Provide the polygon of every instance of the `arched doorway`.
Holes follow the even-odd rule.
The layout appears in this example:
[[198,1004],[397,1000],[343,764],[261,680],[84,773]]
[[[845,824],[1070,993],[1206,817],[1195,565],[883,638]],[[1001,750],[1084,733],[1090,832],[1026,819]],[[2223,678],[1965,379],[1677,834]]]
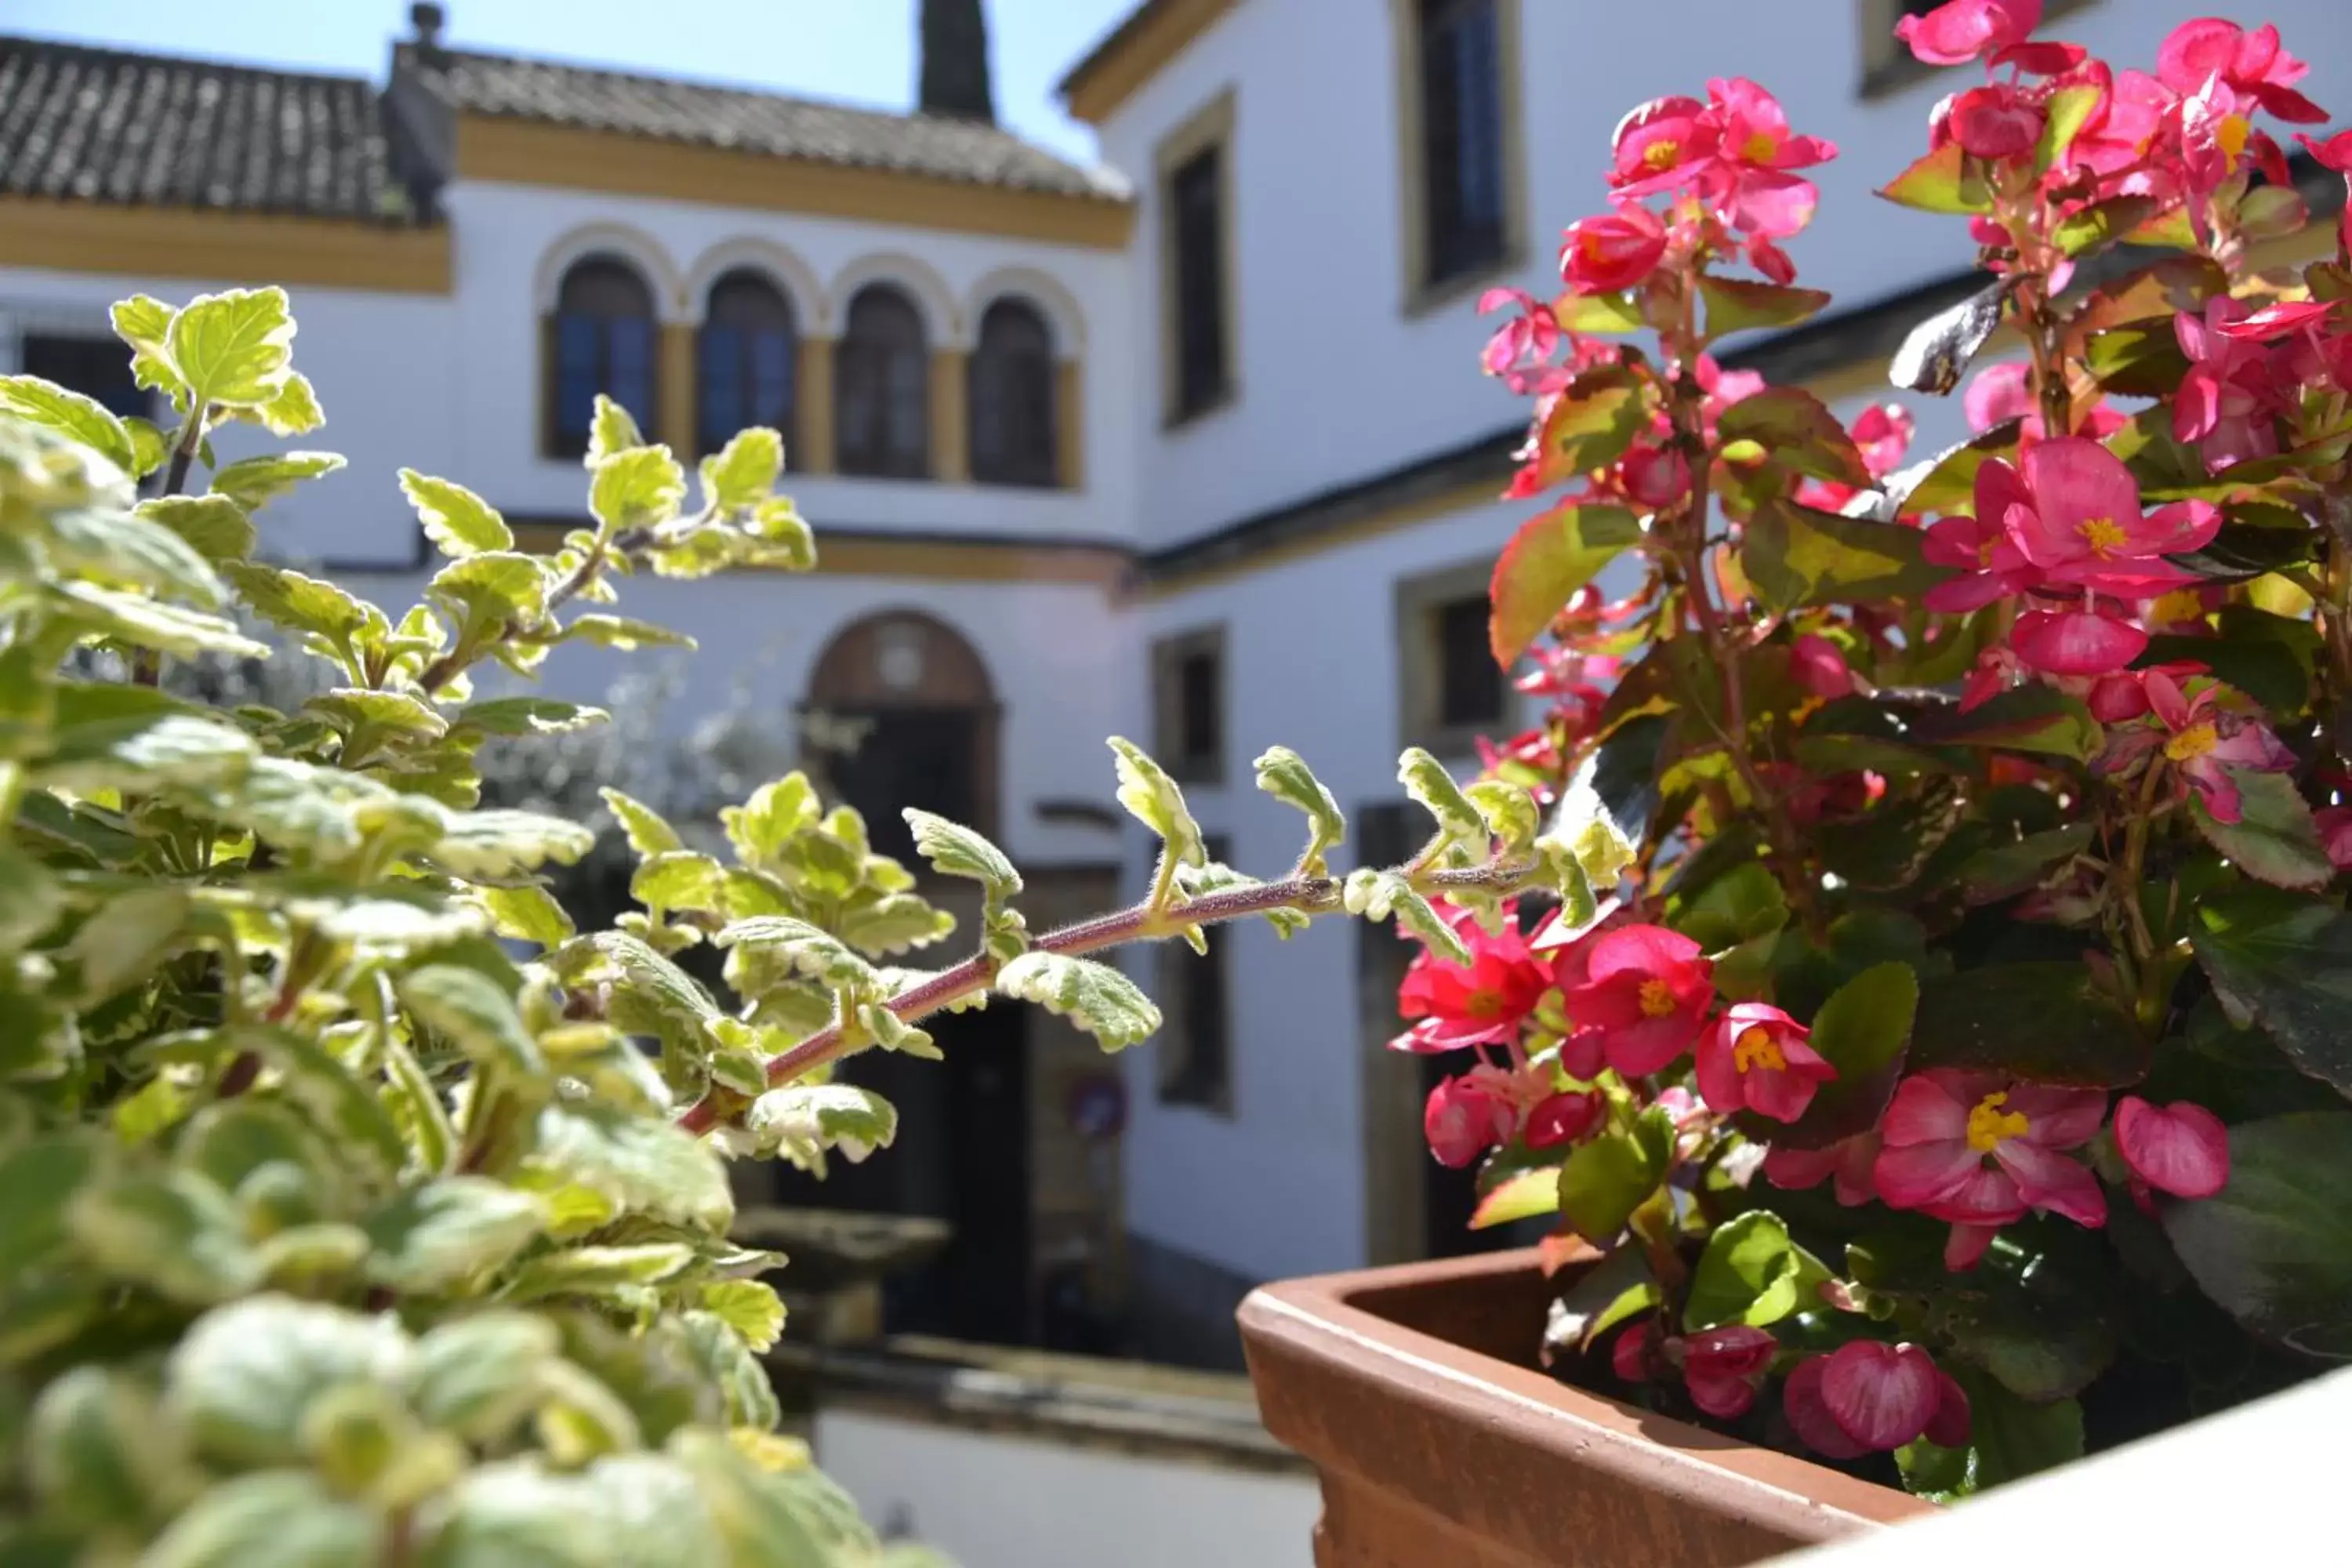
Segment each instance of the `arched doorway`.
[[[1006,1005],[926,1020],[946,1059],[933,1063],[876,1051],[851,1059],[845,1076],[888,1097],[900,1112],[900,1131],[890,1151],[858,1166],[839,1165],[825,1184],[791,1184],[789,1201],[946,1218],[952,1238],[933,1263],[886,1285],[886,1322],[890,1329],[1004,1342],[1026,1342],[1037,1331],[1033,1285],[1028,1023],[1024,1007]],[[971,643],[946,623],[918,610],[877,612],[840,630],[817,658],[801,712],[803,761],[828,800],[854,806],[865,819],[872,847],[926,875],[900,812],[911,805],[997,834],[1000,710],[985,665]],[[976,938],[977,901],[968,882],[925,887],[925,893],[959,914],[955,958]],[[929,952],[899,962],[927,963]]]

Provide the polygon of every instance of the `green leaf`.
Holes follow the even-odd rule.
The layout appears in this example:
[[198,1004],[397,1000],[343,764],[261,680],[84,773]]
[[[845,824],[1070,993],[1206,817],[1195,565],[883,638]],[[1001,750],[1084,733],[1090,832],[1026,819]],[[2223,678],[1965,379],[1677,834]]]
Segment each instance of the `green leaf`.
[[1925,513],[1972,512],[1974,478],[1985,461],[1993,457],[2013,457],[2022,425],[2021,417],[2001,423],[1888,479],[1885,491],[1904,511]]
[[138,504],[135,515],[172,531],[204,560],[215,563],[242,560],[252,552],[257,539],[257,531],[245,508],[230,497],[215,494],[200,497],[171,496],[150,499]]
[[1777,1144],[1807,1149],[1822,1148],[1874,1126],[1892,1098],[1920,1011],[1921,985],[1912,964],[1896,959],[1866,967],[1834,992],[1814,1015],[1809,1044],[1839,1072],[1837,1078],[1822,1084],[1803,1116],[1788,1125],[1754,1123],[1747,1130]]
[[763,1354],[773,1347],[781,1335],[786,1318],[785,1309],[773,1288],[759,1280],[730,1279],[711,1282],[702,1288],[700,1307],[733,1328],[752,1352]]
[[594,467],[589,499],[590,510],[603,526],[603,536],[608,539],[623,530],[654,526],[677,517],[686,489],[683,471],[666,446],[637,447],[603,460]]
[[147,793],[175,784],[205,786],[236,778],[250,765],[258,748],[245,731],[195,714],[152,688],[69,682],[58,687],[52,751],[38,773],[44,782],[85,794],[109,788]]
[[593,471],[611,457],[645,445],[645,440],[629,411],[609,396],[599,392],[594,398],[589,444],[583,457],[583,466]]
[[753,506],[769,498],[783,468],[784,448],[782,435],[774,429],[754,426],[738,433],[718,454],[703,458],[698,471],[706,503],[722,512],[731,512]]
[[2309,1356],[2330,1361],[2352,1360],[2352,1214],[2340,1200],[2352,1180],[2352,1111],[2295,1113],[2241,1124],[2231,1129],[2229,1184],[2210,1199],[2166,1204],[2160,1217],[2175,1250],[2200,1289],[2252,1333]]
[[550,861],[567,866],[577,861],[593,847],[594,833],[579,824],[530,811],[500,809],[450,814],[446,832],[431,850],[436,862],[457,876],[479,880],[507,879],[541,867]]
[[168,1493],[182,1490],[192,1479],[180,1455],[177,1434],[158,1418],[152,1397],[129,1377],[88,1363],[68,1370],[44,1387],[33,1406],[24,1433],[26,1469],[46,1519],[98,1536],[152,1516]]
[[699,911],[717,910],[722,899],[723,869],[712,857],[680,850],[650,857],[641,861],[630,882],[630,894],[647,909],[661,911],[682,910]]
[[415,512],[425,535],[446,555],[457,558],[479,552],[511,551],[514,542],[513,533],[499,512],[470,489],[448,480],[426,476],[405,467],[398,471],[401,488]]
[[1644,324],[1639,301],[1629,289],[1612,293],[1591,295],[1563,294],[1555,300],[1550,308],[1555,320],[1563,331],[1580,333],[1620,333],[1642,331]]
[[1930,745],[1981,746],[2085,761],[2101,747],[2102,730],[2083,701],[2038,682],[2000,693],[1967,713],[1955,707],[1930,711],[1916,726],[1916,739]]
[[2036,148],[2033,173],[2038,176],[2047,172],[2063,157],[2074,140],[2098,107],[2104,95],[2103,89],[2095,84],[2083,83],[2063,87],[2052,93],[2043,107],[2045,118],[2043,129]]
[[721,949],[743,948],[775,954],[797,973],[834,986],[857,984],[871,979],[873,968],[842,939],[809,922],[785,916],[761,916],[729,923],[711,940]]
[[185,889],[161,885],[140,888],[107,900],[76,934],[65,951],[79,971],[80,998],[87,1004],[114,996],[131,985],[150,979],[160,965],[184,944],[194,908]]
[[1906,336],[1889,363],[1889,381],[1897,387],[1941,395],[1948,394],[1999,326],[2011,284],[2002,279],[1918,323]]
[[911,894],[893,893],[862,900],[842,910],[836,925],[843,939],[866,955],[895,953],[932,943],[952,934],[956,924],[954,916]]
[[605,1196],[621,1215],[639,1214],[717,1235],[724,1233],[735,1212],[725,1165],[707,1142],[662,1120],[601,1105],[577,1104],[547,1107],[540,1115],[536,1148],[526,1165],[540,1191],[579,1184]]
[[134,295],[111,306],[109,316],[115,333],[131,351],[131,367],[136,384],[142,389],[165,391],[180,405],[185,385],[184,378],[170,360],[167,342],[176,310],[166,303],[144,295]]
[[0,1157],[0,1278],[20,1279],[51,1260],[68,1241],[62,1196],[81,1190],[92,1181],[100,1166],[102,1147],[93,1139],[56,1132],[22,1144]]
[[2082,1407],[2072,1398],[2040,1405],[2020,1399],[1997,1381],[1969,1367],[1953,1369],[1969,1399],[1975,1486],[1980,1490],[2068,1464],[2084,1456],[2085,1447]]
[[232,1199],[211,1182],[191,1172],[173,1170],[159,1175],[129,1176],[85,1188],[72,1195],[68,1206],[68,1226],[80,1247],[110,1278],[147,1287],[175,1303],[202,1306],[240,1295],[259,1284],[259,1265],[244,1235],[242,1222]]
[[1168,856],[1177,864],[1197,867],[1207,862],[1204,841],[1175,781],[1142,750],[1122,737],[1112,736],[1108,742],[1116,754],[1119,803],[1164,841]]
[[2201,795],[2191,795],[2190,816],[2200,835],[2249,877],[2276,887],[2306,890],[2324,889],[2335,877],[2335,868],[2320,841],[2313,815],[2288,774],[2234,768],[2226,770],[2240,792],[2242,814],[2238,823],[2221,823],[2212,816]]
[[1800,1310],[1818,1304],[1817,1287],[1831,1277],[1823,1264],[1791,1241],[1785,1223],[1776,1215],[1759,1208],[1737,1215],[1716,1229],[1698,1262],[1683,1313],[1685,1331],[1695,1332],[1735,1323],[1762,1328]]
[[428,584],[427,594],[458,622],[460,638],[469,642],[487,637],[506,624],[534,625],[545,613],[549,572],[540,557],[511,552],[482,551],[458,558],[441,569]]
[[1559,1183],[1560,1213],[1578,1234],[1598,1245],[1604,1245],[1623,1230],[1633,1212],[1657,1190],[1667,1171],[1674,1136],[1670,1119],[1664,1111],[1654,1109],[1644,1112],[1631,1129],[1613,1129],[1575,1148],[1567,1158]]
[[[749,867],[772,867],[788,842],[817,826],[822,811],[814,790],[802,773],[796,771],[761,785],[741,806],[722,808],[719,819],[740,864]],[[634,828],[631,842],[642,853],[653,852],[646,846],[637,844]]]
[[761,1094],[745,1113],[744,1125],[762,1152],[778,1152],[802,1168],[822,1170],[825,1153],[836,1151],[853,1163],[861,1162],[876,1149],[889,1146],[898,1123],[895,1108],[874,1091],[851,1084],[793,1084]]
[[2190,366],[2168,319],[2128,323],[2092,334],[2084,345],[2084,360],[2095,377],[2108,392],[2126,396],[2164,396],[2178,387]]
[[379,1560],[385,1522],[371,1509],[336,1497],[319,1476],[308,1470],[285,1469],[237,1476],[211,1484],[182,1512],[140,1558],[142,1568],[345,1568]]
[[1937,1068],[2008,1072],[2029,1081],[2084,1088],[2117,1088],[2136,1083],[2146,1074],[2149,1052],[2130,1016],[2101,989],[2093,972],[2082,963],[2058,962],[1999,965],[1931,977],[1923,984],[1908,1062],[1911,1070]]
[[1830,302],[1832,296],[1825,291],[1701,273],[1699,287],[1706,307],[1704,328],[1711,339],[1747,330],[1793,326],[1811,318]]
[[305,701],[302,711],[320,715],[341,735],[378,742],[387,736],[429,742],[438,739],[446,732],[447,723],[438,711],[410,693],[347,688],[326,691]]
[[1650,424],[1650,405],[1643,384],[1628,366],[1608,365],[1587,370],[1575,377],[1553,400],[1534,439],[1538,455],[1534,481],[1538,488],[1547,488],[1617,461]]
[[1496,564],[1491,585],[1490,646],[1498,663],[1507,668],[1519,658],[1579,590],[1643,535],[1639,517],[1627,508],[1565,501],[1525,522],[1507,543]]
[[480,1443],[501,1436],[539,1402],[538,1381],[541,1370],[558,1356],[560,1335],[551,1321],[529,1313],[491,1310],[445,1322],[425,1334],[415,1345],[405,1393],[413,1407],[426,1423]]
[[68,581],[48,586],[50,607],[69,620],[84,624],[133,645],[187,658],[209,652],[241,658],[266,658],[272,650],[243,634],[232,622],[215,615],[183,607],[85,581]]
[[50,547],[57,567],[67,574],[120,588],[150,590],[163,596],[193,602],[205,608],[217,608],[226,599],[227,592],[208,561],[174,530],[139,512],[126,514],[96,510],[69,510],[51,516]]
[[1378,922],[1393,917],[1440,957],[1456,964],[1469,964],[1473,955],[1461,936],[1399,870],[1362,868],[1349,874],[1342,885],[1342,907],[1348,913]]
[[1425,749],[1412,746],[1401,753],[1396,777],[1411,799],[1429,812],[1448,841],[1485,848],[1487,833],[1485,819],[1460,789],[1444,765]]
[[230,500],[247,511],[254,510],[291,491],[299,484],[341,470],[346,466],[344,458],[331,453],[292,451],[242,459],[215,470],[209,487],[212,494]]
[[520,1266],[500,1293],[501,1300],[519,1304],[557,1296],[605,1296],[619,1288],[656,1284],[688,1269],[697,1260],[694,1247],[682,1243],[650,1243],[638,1245],[583,1247],[537,1255]]
[[289,373],[278,391],[245,416],[264,426],[271,434],[283,437],[308,434],[321,426],[326,420],[311,383],[299,372]]
[[392,626],[382,611],[330,583],[283,569],[247,563],[231,563],[222,569],[257,616],[283,629],[301,633],[313,640],[313,650],[341,662],[353,679],[364,679],[361,645],[388,637]]
[[1679,905],[1670,921],[1674,928],[1699,943],[1704,950],[1714,953],[1777,931],[1787,924],[1790,910],[1779,880],[1762,861],[1748,858],[1731,870],[1708,881],[1696,898]]
[[1796,387],[1767,387],[1726,407],[1717,424],[1721,443],[1753,442],[1763,449],[1773,466],[1781,469],[1860,487],[1868,487],[1873,480],[1850,434],[1826,405],[1811,394]]
[[537,1197],[483,1176],[446,1175],[406,1189],[364,1222],[371,1245],[364,1273],[371,1283],[411,1296],[444,1292],[501,1268],[542,1233],[548,1215]]
[[1741,569],[1764,603],[1777,612],[1831,603],[1862,603],[1917,595],[1950,574],[1925,559],[1920,529],[1845,517],[1777,499],[1761,505],[1746,526],[1739,559]]
[[692,649],[699,646],[692,637],[640,620],[603,613],[587,613],[577,616],[566,625],[557,641],[581,640],[621,651],[669,647]]
[[275,286],[257,289],[234,289],[195,297],[173,318],[165,336],[165,350],[189,387],[197,408],[208,404],[253,408],[268,402],[282,391],[291,372],[291,344],[296,330],[285,290]]
[[30,375],[0,375],[0,413],[54,431],[94,450],[129,476],[136,472],[137,456],[131,437],[120,418],[93,398]]
[[1516,1173],[1480,1196],[1466,1226],[1474,1232],[1559,1212],[1561,1166],[1549,1164]]
[[1068,1020],[1074,1026],[1094,1035],[1106,1050],[1116,1051],[1143,1040],[1160,1027],[1162,1018],[1157,1006],[1118,970],[1093,961],[1034,949],[1013,959],[997,974],[996,988],[1003,994],[1031,1001]]
[[2229,1018],[2240,1027],[2259,1024],[2299,1069],[2352,1098],[2352,919],[2327,901],[2251,885],[2226,889],[2200,901],[2189,942]]
[[1990,213],[1993,197],[1979,168],[1957,142],[1951,142],[1916,161],[1877,194],[1885,199],[1923,211],[1960,216]]
[[1316,776],[1302,757],[1286,747],[1274,746],[1255,759],[1254,767],[1257,788],[1279,801],[1307,815],[1311,837],[1297,864],[1302,874],[1317,877],[1327,873],[1327,852],[1346,841],[1346,820],[1333,795]]
[[468,703],[458,710],[450,719],[452,726],[499,736],[543,735],[571,733],[609,721],[610,714],[601,708],[536,696],[514,696]]
[[1002,900],[1022,890],[1024,884],[1019,873],[1001,849],[975,830],[930,813],[909,806],[901,813],[911,830],[916,849],[938,873],[982,882],[992,895]]
[[498,983],[478,970],[454,963],[427,965],[399,977],[394,985],[403,1005],[421,1022],[448,1041],[478,1067],[497,1067],[530,1082],[546,1078],[549,1068],[543,1055],[524,1024],[514,1001]]
[[613,787],[602,786],[598,792],[624,830],[632,849],[642,857],[684,849],[686,846],[675,829],[650,807]]
[[1956,872],[1967,900],[1973,905],[1999,901],[2023,892],[2045,880],[2056,868],[2089,849],[2096,825],[2087,822],[2078,822],[2000,843],[1971,855]]

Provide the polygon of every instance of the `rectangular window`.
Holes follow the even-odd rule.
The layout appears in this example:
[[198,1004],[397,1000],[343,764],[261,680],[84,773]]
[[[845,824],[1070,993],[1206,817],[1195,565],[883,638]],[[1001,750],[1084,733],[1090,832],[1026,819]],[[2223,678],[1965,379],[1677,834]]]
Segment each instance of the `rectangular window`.
[[1500,739],[1516,726],[1517,701],[1507,672],[1496,665],[1490,647],[1488,588],[1491,568],[1485,563],[1472,562],[1398,582],[1395,590],[1395,622],[1399,658],[1399,744],[1422,746],[1443,758],[1457,760],[1474,756],[1479,737]]
[[1504,710],[1504,679],[1489,647],[1490,600],[1483,594],[1445,603],[1433,612],[1439,671],[1438,722],[1444,727],[1488,725],[1500,721]]
[[153,395],[138,385],[131,371],[130,349],[112,336],[27,332],[20,339],[20,370],[24,373],[89,396],[121,417],[152,417],[155,411]]
[[1432,285],[1496,267],[1504,258],[1506,240],[1502,87],[1497,0],[1416,0],[1419,25],[1422,144],[1427,279]]
[[[1163,1103],[1197,1106],[1228,1116],[1233,1110],[1228,956],[1233,930],[1218,927],[1209,931],[1207,952],[1198,954],[1181,942],[1164,942],[1158,949],[1157,994],[1162,1009],[1160,1100]],[[1231,846],[1219,836],[1210,836],[1205,844],[1211,860],[1228,862]]]
[[1226,391],[1221,176],[1222,149],[1213,146],[1199,153],[1177,171],[1170,184],[1171,220],[1175,231],[1178,372],[1177,411],[1180,416],[1199,413],[1222,398]]
[[1211,626],[1160,640],[1153,646],[1154,754],[1173,777],[1183,783],[1222,784],[1225,739],[1223,628]]

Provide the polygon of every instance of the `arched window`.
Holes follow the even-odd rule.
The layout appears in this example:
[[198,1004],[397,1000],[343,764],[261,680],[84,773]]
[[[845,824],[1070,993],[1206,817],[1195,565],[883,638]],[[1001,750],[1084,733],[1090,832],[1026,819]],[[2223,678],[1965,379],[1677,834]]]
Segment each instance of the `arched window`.
[[750,426],[768,426],[783,433],[788,449],[792,444],[796,338],[791,303],[769,279],[751,270],[725,273],[712,287],[698,340],[698,439],[700,453],[717,452],[739,431]]
[[595,394],[605,393],[624,406],[645,430],[653,428],[656,408],[657,331],[652,292],[630,263],[602,254],[577,260],[562,278],[549,330],[546,447],[551,456],[577,457],[587,451]]
[[845,474],[919,479],[929,474],[929,357],[921,318],[912,301],[896,286],[878,282],[863,288],[851,301],[836,357],[836,438],[838,468]]
[[1029,301],[1010,298],[997,300],[984,311],[970,368],[971,449],[972,478],[982,483],[1051,487],[1058,482],[1055,366],[1050,331],[1041,313]]

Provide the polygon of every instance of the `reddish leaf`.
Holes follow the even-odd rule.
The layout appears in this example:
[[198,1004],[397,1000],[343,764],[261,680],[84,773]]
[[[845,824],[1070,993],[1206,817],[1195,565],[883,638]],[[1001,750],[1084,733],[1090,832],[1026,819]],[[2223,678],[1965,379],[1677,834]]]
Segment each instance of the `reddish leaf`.
[[1490,637],[1496,660],[1507,667],[1513,663],[1575,594],[1614,558],[1643,537],[1636,514],[1622,507],[1563,502],[1527,521],[1502,552],[1492,580]]

